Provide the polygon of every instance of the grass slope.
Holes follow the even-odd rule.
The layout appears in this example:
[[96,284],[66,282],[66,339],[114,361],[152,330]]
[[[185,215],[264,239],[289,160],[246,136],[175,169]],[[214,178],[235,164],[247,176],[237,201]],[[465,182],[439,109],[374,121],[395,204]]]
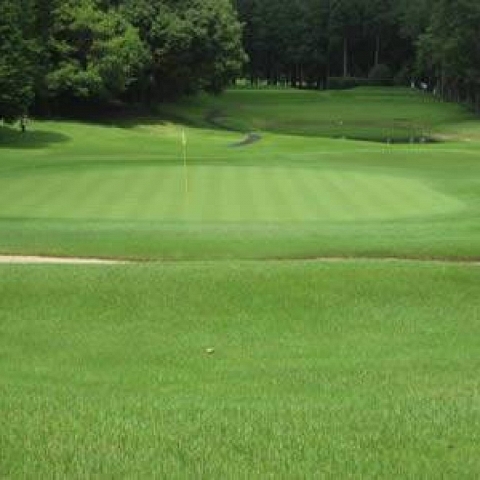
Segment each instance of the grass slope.
[[[473,120],[462,107],[454,104],[446,104],[431,96],[409,89],[375,88],[359,88],[343,91],[315,92],[289,89],[281,90],[234,90],[219,98],[199,97],[185,102],[181,111],[176,104],[172,108],[164,107],[163,112],[198,126],[207,126],[212,123],[222,128],[243,131],[257,130],[274,132],[280,134],[378,141],[418,141],[422,138],[441,138],[441,133],[461,133],[452,131],[452,124],[458,123],[464,127],[467,119]],[[478,128],[473,127],[474,131],[478,137]]]
[[[236,478],[372,477],[475,478],[480,471],[479,441],[480,423],[479,394],[480,270],[476,267],[359,261],[340,263],[302,262],[240,262],[234,261],[112,266],[0,266],[0,476],[11,478],[38,477],[133,476]],[[214,355],[204,352],[214,346]]]
[[[72,122],[36,122],[25,136],[3,129],[0,136],[0,252],[140,258],[202,259],[217,258],[296,258],[334,255],[480,258],[480,160],[474,119],[458,106],[441,103],[428,96],[401,89],[358,89],[348,92],[232,91],[217,99],[202,97],[174,106],[164,106],[161,118],[118,120],[109,125]],[[448,143],[392,145],[312,136],[330,134],[323,127],[341,116],[343,129],[370,129],[369,137],[384,138],[381,129],[389,128],[401,114],[405,125],[428,124],[429,134],[449,136]],[[261,142],[242,147],[232,147],[243,135],[212,127],[212,114],[218,127],[238,122],[244,132],[263,127]],[[185,189],[185,175],[180,138],[184,125],[188,123],[188,193]],[[406,135],[402,126],[396,138]],[[175,118],[177,123],[160,119]]]

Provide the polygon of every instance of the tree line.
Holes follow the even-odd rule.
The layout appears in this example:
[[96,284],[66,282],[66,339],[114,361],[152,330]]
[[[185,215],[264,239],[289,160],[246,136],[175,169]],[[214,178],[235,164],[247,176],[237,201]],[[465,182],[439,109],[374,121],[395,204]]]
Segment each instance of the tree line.
[[243,75],[253,83],[261,81],[304,88],[341,88],[367,82],[408,84],[413,80],[450,100],[470,103],[480,110],[480,2],[476,0],[0,0],[0,118],[15,118],[31,109],[44,113],[55,112],[75,104],[90,104],[115,100],[132,103],[153,103],[201,91],[220,92],[236,77]]
[[118,100],[135,103],[150,103],[200,91],[220,92],[241,70],[247,58],[242,45],[241,26],[230,0],[0,0],[0,117],[12,120],[32,108],[43,113],[54,113],[75,105],[93,105]]
[[425,0],[235,0],[244,28],[244,44],[250,59],[248,71],[251,81],[266,80],[270,83],[287,83],[294,86],[301,85],[327,87],[331,78],[365,78],[372,73],[379,72],[380,77],[408,76],[413,66],[416,42],[419,36],[427,27],[432,1]]
[[244,44],[249,60],[245,73],[253,84],[264,80],[271,84],[282,84],[320,88],[341,88],[365,82],[408,85],[413,81],[451,100],[471,103],[478,111],[480,103],[480,2],[476,0],[234,0],[243,26]]

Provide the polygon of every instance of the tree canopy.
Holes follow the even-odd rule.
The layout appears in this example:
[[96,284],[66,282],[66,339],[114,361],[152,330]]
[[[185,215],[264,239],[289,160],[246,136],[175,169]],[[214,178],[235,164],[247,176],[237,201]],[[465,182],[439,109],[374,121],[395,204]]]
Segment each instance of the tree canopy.
[[25,23],[25,11],[23,7],[28,7],[27,3],[19,0],[14,1],[0,0],[0,117],[10,120],[24,114],[33,100],[33,46],[29,34],[28,27]]
[[480,3],[476,0],[236,0],[236,6],[244,26],[244,45],[250,59],[246,71],[252,81],[265,80],[273,84],[281,82],[296,86],[329,87],[332,77],[356,77],[389,80],[403,85],[415,80],[448,99],[468,102],[480,109]]
[[303,88],[328,88],[355,84],[351,79],[368,79],[372,82],[408,84],[413,80],[423,84],[448,99],[469,102],[480,110],[480,3],[476,0],[0,0],[0,117],[12,120],[32,108],[47,112],[64,103],[121,101],[151,103],[201,91],[218,93],[241,74],[254,82],[263,81]]
[[61,105],[86,102],[90,104],[118,99],[133,102],[172,99],[184,94],[202,91],[219,92],[240,73],[246,58],[242,43],[241,26],[230,0],[0,0],[0,117],[8,119],[21,115],[30,107],[49,112]]
[[394,72],[413,65],[414,45],[420,32],[413,36],[409,36],[408,15],[414,0],[237,0],[239,15],[245,26],[245,47],[250,58],[248,72],[253,78],[262,77],[274,83],[280,78],[295,85],[299,83],[318,86],[320,79],[326,87],[329,77],[368,77],[370,71],[380,63],[385,64]]

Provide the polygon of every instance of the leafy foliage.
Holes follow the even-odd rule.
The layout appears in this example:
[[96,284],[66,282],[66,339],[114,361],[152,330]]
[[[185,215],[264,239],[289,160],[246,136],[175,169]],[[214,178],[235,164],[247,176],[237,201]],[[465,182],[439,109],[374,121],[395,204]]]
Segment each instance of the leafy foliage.
[[[293,86],[308,87],[331,87],[344,83],[349,86],[356,83],[348,78],[371,78],[374,84],[388,84],[393,79],[404,86],[415,79],[417,86],[421,83],[449,100],[467,102],[480,109],[480,4],[474,0],[280,0],[237,0],[240,17],[245,24],[245,47],[250,58],[248,73],[253,83],[264,80],[271,84],[288,83]],[[331,80],[342,76],[346,81]]]
[[175,2],[168,0],[65,0],[0,0],[0,116],[13,119],[26,111],[35,97],[34,107],[44,112],[54,111],[62,105],[111,101],[117,99],[148,102],[161,99],[168,99],[203,90],[219,93],[241,70],[246,58],[241,41],[241,26],[229,0],[184,0]]
[[0,117],[8,121],[12,120],[25,112],[33,97],[33,86],[31,77],[32,63],[32,44],[25,36],[27,32],[22,19],[25,14],[23,7],[28,7],[28,3],[16,0],[0,0]]
[[475,105],[476,109],[480,109],[480,3],[470,0],[440,0],[434,5],[430,25],[425,33],[420,36],[419,43],[418,68],[447,98],[458,101],[468,101]]
[[[171,99],[201,91],[219,93],[243,72],[255,85],[261,81],[297,87],[330,88],[334,85],[358,83],[346,79],[370,77],[374,83],[386,83],[393,79],[399,84],[422,83],[449,100],[468,102],[480,110],[480,4],[474,0],[147,0],[0,0],[0,116],[12,119],[26,111],[33,101],[35,109],[48,112],[65,103],[106,101],[117,100],[147,103]],[[345,81],[330,80],[342,77]]]
[[392,81],[392,74],[390,69],[387,65],[383,64],[376,64],[369,73],[369,78],[372,84],[383,86],[381,85],[388,86]]
[[135,71],[141,66],[145,58],[145,53],[137,32],[121,15],[114,11],[104,11],[98,9],[94,0],[71,0],[60,5],[54,12],[54,24],[51,40],[51,56],[54,62],[54,68],[47,75],[47,83],[50,94],[56,96],[65,95],[78,98],[112,98],[124,91],[133,80]]
[[228,0],[193,0],[189,2],[137,1],[125,2],[124,9],[128,19],[139,29],[142,40],[149,51],[149,59],[142,79],[136,88],[143,89],[143,97],[147,91],[155,97],[164,98],[202,90],[218,92],[229,83],[233,77],[239,73],[246,58],[241,43],[241,29]]

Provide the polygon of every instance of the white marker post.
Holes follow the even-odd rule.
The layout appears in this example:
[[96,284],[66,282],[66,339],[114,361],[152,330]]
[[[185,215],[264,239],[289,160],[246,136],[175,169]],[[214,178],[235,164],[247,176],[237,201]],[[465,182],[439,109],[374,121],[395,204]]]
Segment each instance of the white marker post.
[[183,150],[184,170],[185,191],[186,196],[187,194],[188,196],[188,180],[187,159],[187,139],[186,134],[184,128],[182,131],[182,142]]

